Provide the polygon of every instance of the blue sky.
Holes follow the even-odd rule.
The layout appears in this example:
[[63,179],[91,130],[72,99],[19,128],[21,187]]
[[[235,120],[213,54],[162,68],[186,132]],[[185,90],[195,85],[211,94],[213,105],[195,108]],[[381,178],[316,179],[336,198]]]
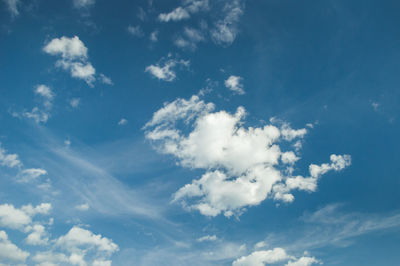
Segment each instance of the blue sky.
[[301,1],[189,0],[167,1],[154,0],[128,1],[79,0],[49,1],[1,0],[0,8],[0,265],[242,265],[252,266],[275,265],[295,266],[324,265],[399,265],[400,222],[399,163],[400,38],[399,1]]

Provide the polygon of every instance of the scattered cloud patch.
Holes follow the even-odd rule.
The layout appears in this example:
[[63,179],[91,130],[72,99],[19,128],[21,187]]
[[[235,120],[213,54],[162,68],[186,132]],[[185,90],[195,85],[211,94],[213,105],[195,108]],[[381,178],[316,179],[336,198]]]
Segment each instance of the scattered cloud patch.
[[205,41],[205,37],[201,31],[193,28],[185,27],[183,33],[183,35],[177,37],[174,42],[175,45],[180,48],[186,48],[192,50],[198,49],[197,48],[197,43]]
[[75,8],[87,8],[95,4],[95,0],[73,0],[73,4]]
[[100,80],[103,84],[112,85],[114,85],[113,81],[108,77],[103,74],[100,74],[99,76]]
[[160,63],[160,62],[154,65],[147,66],[144,71],[149,73],[156,78],[162,80],[166,81],[171,82],[176,79],[176,73],[174,69],[177,66],[188,68],[191,61],[187,60],[187,61],[180,59],[182,60],[173,59],[169,59],[165,61],[164,60],[159,60],[164,62]]
[[149,38],[151,42],[157,42],[158,40],[158,36],[159,32],[156,30],[150,33],[150,37]]
[[80,98],[73,98],[69,101],[69,105],[70,104],[72,108],[78,108],[78,107],[80,104]]
[[12,264],[18,263],[25,262],[28,256],[30,255],[29,252],[24,251],[10,241],[6,232],[1,230],[0,233],[0,264],[1,262],[8,263],[14,263]]
[[273,248],[275,249],[267,250],[255,251],[247,256],[243,256],[232,263],[233,266],[261,266],[280,263],[279,265],[283,265],[282,263],[288,262],[284,266],[309,266],[313,264],[322,264],[321,262],[313,257],[308,257],[304,256],[297,259],[293,256],[288,255],[286,251],[282,248]]
[[76,209],[81,211],[85,211],[89,210],[90,207],[88,203],[86,203],[84,204],[78,205],[75,207]]
[[19,159],[17,154],[9,154],[5,149],[1,147],[1,143],[0,146],[0,165],[12,168],[17,167],[21,167],[22,165],[21,161]]
[[224,83],[227,88],[236,93],[241,95],[245,93],[244,91],[242,82],[243,78],[239,76],[237,76],[231,75]]
[[224,17],[216,22],[210,33],[213,41],[218,45],[227,46],[231,45],[236,38],[238,31],[238,23],[240,18],[244,12],[244,6],[243,1],[239,0],[235,0],[231,1],[227,1],[223,9]]
[[8,10],[13,18],[19,15],[18,5],[20,5],[20,0],[3,0],[4,2],[7,6]]
[[201,237],[197,239],[198,242],[211,241],[215,241],[219,238],[216,237],[216,235],[207,235],[202,237]]
[[[77,35],[71,38],[63,36],[60,38],[54,38],[43,47],[43,51],[51,55],[55,56],[59,56],[62,58],[56,61],[56,67],[69,71],[72,77],[83,80],[90,86],[93,86],[93,84],[96,80],[96,71],[92,64],[88,60],[88,49],[80,39]],[[102,74],[100,74],[99,78],[103,83],[112,82],[109,78],[106,77]]]
[[31,182],[41,176],[47,174],[47,171],[43,169],[39,168],[31,168],[29,169],[25,169],[20,171],[17,177],[17,181],[22,183],[26,183]]
[[161,13],[158,17],[159,21],[164,22],[174,21],[178,21],[190,18],[188,11],[181,7],[178,7],[169,13]]
[[136,37],[143,37],[144,34],[140,26],[139,25],[135,26],[133,26],[129,25],[127,29],[128,32],[132,35]]
[[[195,180],[181,188],[174,194],[173,201],[178,201],[190,210],[198,210],[202,215],[215,216],[222,213],[226,216],[239,215],[249,206],[258,205],[268,197],[287,202],[291,202],[294,198],[290,191],[296,189],[309,191],[314,191],[320,176],[331,170],[339,171],[350,165],[350,155],[331,155],[331,163],[319,165],[310,164],[310,177],[292,176],[292,171],[288,171],[297,160],[296,151],[282,151],[283,142],[291,142],[304,137],[307,129],[292,129],[287,123],[279,127],[271,124],[256,128],[252,127],[246,128],[242,126],[246,112],[243,107],[238,107],[236,113],[232,114],[225,111],[214,111],[214,104],[206,103],[197,96],[193,96],[190,100],[178,99],[168,104],[153,114],[153,118],[144,126],[146,138],[152,142],[158,151],[175,156],[182,167],[203,169],[206,171],[200,179]],[[182,121],[186,134],[177,126]]]
[[118,125],[122,126],[127,124],[128,122],[128,120],[124,118],[121,118],[119,122],[118,121]]

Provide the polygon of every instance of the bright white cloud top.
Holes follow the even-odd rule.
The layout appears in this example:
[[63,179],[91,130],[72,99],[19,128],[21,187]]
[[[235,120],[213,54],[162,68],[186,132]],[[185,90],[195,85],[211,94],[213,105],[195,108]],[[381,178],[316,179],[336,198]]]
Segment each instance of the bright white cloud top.
[[174,69],[175,67],[179,66],[187,68],[190,64],[190,61],[181,59],[182,60],[174,59],[169,59],[165,61],[165,60],[161,59],[160,62],[154,65],[147,66],[144,71],[149,73],[156,78],[162,80],[169,82],[170,82],[174,81],[176,77],[176,73]]
[[239,76],[237,76],[231,75],[224,83],[226,87],[235,93],[240,94],[244,94],[245,92],[243,88],[242,80],[243,78]]
[[[204,215],[215,216],[222,213],[226,216],[239,215],[247,207],[257,205],[269,197],[286,202],[292,202],[294,198],[290,191],[296,190],[315,191],[319,177],[330,170],[339,171],[350,165],[350,155],[331,155],[331,162],[320,165],[310,164],[310,177],[292,176],[293,166],[298,159],[295,147],[291,150],[283,150],[283,143],[293,144],[294,141],[303,139],[307,132],[306,128],[298,129],[292,129],[287,123],[279,127],[271,124],[256,128],[252,127],[242,127],[246,112],[243,107],[238,107],[236,113],[231,114],[224,110],[216,111],[213,103],[206,103],[197,96],[192,96],[189,100],[181,99],[165,104],[163,108],[154,113],[153,117],[145,126],[146,138],[152,141],[160,152],[175,156],[183,167],[204,169],[206,171],[200,179],[195,180],[181,188],[175,194],[173,200],[182,202],[188,209],[197,210]],[[180,124],[188,126],[189,133],[185,134],[183,130],[178,129]]]

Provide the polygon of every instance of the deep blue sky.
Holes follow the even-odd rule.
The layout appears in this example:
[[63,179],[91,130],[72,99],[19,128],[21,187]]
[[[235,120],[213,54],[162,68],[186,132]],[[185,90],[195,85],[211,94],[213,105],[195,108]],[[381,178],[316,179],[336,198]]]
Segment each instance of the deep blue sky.
[[[0,265],[111,265],[162,265],[270,265],[265,257],[281,248],[287,253],[273,265],[387,265],[399,266],[400,220],[399,172],[400,26],[399,1],[318,1],[234,0],[130,1],[78,0],[48,1],[2,0],[0,7]],[[279,170],[281,181],[272,184],[288,184],[287,179],[302,176],[317,186],[309,190],[296,187],[286,191],[294,196],[293,202],[281,202],[273,187],[251,204],[247,201],[252,197],[249,187],[273,179],[269,174],[255,174],[255,179],[237,186],[238,193],[226,183],[249,179],[257,167]],[[270,148],[250,143],[252,127],[263,131],[264,125],[273,125],[282,136],[272,142],[283,151],[293,151],[298,158],[297,162],[285,164],[279,153],[279,162],[257,161],[252,157],[258,148],[262,154],[275,155]],[[174,202],[175,193],[187,184],[197,184],[208,172],[215,181],[217,171],[226,175],[225,183],[208,187],[203,182],[201,195],[186,194]],[[218,126],[235,117],[239,105],[247,110],[231,131]],[[289,126],[294,129],[306,129],[307,133],[292,140],[284,139],[284,128]],[[324,165],[330,169],[313,179],[309,176],[309,164]],[[178,110],[149,126],[157,110],[166,110],[174,105]],[[330,154],[349,155],[346,165],[338,169],[330,159]],[[220,211],[212,215],[198,209],[196,203],[204,203]],[[164,137],[151,138],[150,134],[160,132],[178,132],[179,138]],[[37,206],[47,202],[51,207],[43,211],[28,211],[26,205]],[[213,117],[219,120],[214,126],[202,129],[201,122]],[[190,101],[194,94],[200,110],[189,104],[186,111],[179,103]],[[35,233],[41,225],[44,230],[36,241],[26,240],[29,234]],[[75,70],[78,66],[92,66],[96,73]],[[249,134],[238,141],[234,140],[242,129]],[[167,143],[177,145],[176,151],[167,150]],[[74,239],[72,227],[78,230],[79,240]],[[72,42],[83,50],[70,50]],[[297,139],[302,145],[298,150],[293,147]],[[301,257],[311,260],[308,264],[301,264]],[[213,103],[213,109],[206,109],[205,103]],[[82,261],[75,262],[72,256],[78,256]],[[293,166],[292,174],[285,169]],[[269,138],[262,134],[260,141]]]

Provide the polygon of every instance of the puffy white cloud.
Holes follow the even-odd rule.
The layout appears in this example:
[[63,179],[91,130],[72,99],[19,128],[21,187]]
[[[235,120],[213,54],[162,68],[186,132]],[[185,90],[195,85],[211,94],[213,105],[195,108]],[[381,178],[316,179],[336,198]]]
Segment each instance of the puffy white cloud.
[[93,234],[91,231],[75,226],[74,226],[66,235],[59,237],[57,241],[57,245],[62,247],[73,252],[74,251],[81,247],[90,247],[97,248],[99,251],[108,253],[109,254],[119,250],[118,246],[109,239],[100,235]]
[[6,232],[4,231],[0,231],[0,262],[25,262],[27,258],[30,254],[27,252],[23,251],[10,241]]
[[160,22],[178,21],[190,18],[190,14],[185,9],[181,7],[178,7],[169,13],[163,13],[159,14],[158,18]]
[[293,261],[289,261],[286,265],[287,266],[309,266],[313,264],[322,264],[321,262],[314,257],[302,257],[297,260]]
[[87,58],[87,53],[88,49],[84,44],[79,38],[78,36],[73,36],[75,37],[69,38],[64,36],[60,38],[54,38],[42,49],[47,53],[51,55],[61,55],[63,59],[68,60],[73,60]]
[[35,93],[50,100],[53,99],[54,95],[54,94],[51,89],[47,86],[42,84],[36,86]]
[[15,208],[13,205],[6,204],[2,204],[1,206],[0,204],[0,226],[15,229],[21,229],[26,225],[30,224],[31,222],[31,215],[30,215],[24,211],[25,210]]
[[34,246],[41,245],[45,245],[47,244],[49,239],[48,240],[47,234],[43,225],[39,224],[36,224],[25,229],[28,231],[32,231],[31,232],[27,237],[25,240],[27,244],[32,245],[36,245]]
[[95,4],[95,0],[73,0],[74,7],[79,8],[86,8],[91,6]]
[[[145,126],[146,138],[152,141],[160,152],[173,155],[178,159],[180,165],[190,168],[198,168],[206,170],[201,178],[193,181],[179,189],[173,197],[173,201],[180,201],[186,208],[198,210],[204,215],[215,216],[222,213],[226,216],[241,213],[245,207],[258,205],[269,196],[276,200],[293,201],[294,197],[289,192],[294,189],[315,191],[317,178],[313,176],[307,178],[300,176],[292,177],[292,166],[299,158],[294,151],[281,151],[282,142],[289,142],[304,138],[307,129],[292,129],[287,123],[279,127],[271,124],[256,128],[252,127],[246,128],[242,126],[246,113],[243,107],[238,107],[236,113],[232,114],[225,111],[214,111],[214,105],[203,101],[197,96],[192,96],[190,100],[178,99],[155,112],[152,118]],[[320,166],[312,164],[310,168],[310,174],[321,176],[329,170],[338,171],[349,165],[350,155],[331,155],[331,164],[324,164]],[[185,126],[185,131],[179,130],[180,126]]]
[[[61,56],[61,59],[56,62],[56,66],[68,71],[69,71],[72,77],[84,80],[88,85],[93,86],[93,84],[96,79],[95,77],[96,71],[92,64],[88,60],[88,49],[80,39],[77,35],[71,38],[64,36],[60,38],[54,38],[43,47],[43,51],[51,55],[56,56]],[[104,79],[100,74],[100,79],[104,81]]]
[[148,72],[155,77],[161,80],[167,81],[169,82],[173,81],[176,77],[176,74],[173,68],[177,66],[178,65],[186,67],[188,67],[191,61],[187,60],[188,61],[182,60],[170,59],[165,62],[164,63],[162,67],[160,63],[155,64],[157,65],[152,65],[148,66],[145,68],[145,72]]
[[109,260],[95,260],[92,265],[95,266],[111,266],[112,264],[113,263]]
[[17,177],[17,181],[20,182],[25,183],[30,182],[34,180],[43,175],[47,175],[47,171],[43,169],[37,168],[31,168],[29,169],[25,169],[20,171]]
[[288,255],[286,251],[282,248],[273,248],[275,249],[267,250],[255,251],[247,256],[243,256],[232,263],[233,266],[262,266],[270,264],[284,263],[286,261],[290,261],[284,266],[309,266],[316,263],[320,263],[321,262],[313,257],[308,257],[304,256],[298,259],[293,256]]
[[18,5],[20,5],[20,0],[4,0],[5,4],[6,4],[9,11],[12,17],[18,16],[19,14]]
[[17,167],[21,167],[22,165],[21,161],[19,159],[17,154],[10,154],[6,152],[8,151],[1,147],[1,143],[0,145],[0,165],[2,166],[6,166],[12,168]]
[[232,91],[238,94],[244,94],[243,86],[241,82],[242,81],[242,77],[238,76],[231,75],[226,81],[225,79],[225,86]]
[[218,239],[216,235],[208,235],[201,237],[197,239],[198,242],[211,241],[216,241]]
[[237,25],[240,18],[243,13],[243,5],[241,0],[234,0],[232,1],[227,1],[224,7],[224,11],[223,11],[225,15],[223,19],[218,20],[215,24],[214,28],[211,31],[211,36],[214,42],[220,45],[226,46],[231,44],[235,39],[238,32]]
[[244,256],[236,260],[231,264],[234,266],[263,266],[267,264],[271,264],[279,262],[290,258],[287,254],[285,250],[281,248],[275,248],[272,250],[260,251],[256,251],[247,256]]

